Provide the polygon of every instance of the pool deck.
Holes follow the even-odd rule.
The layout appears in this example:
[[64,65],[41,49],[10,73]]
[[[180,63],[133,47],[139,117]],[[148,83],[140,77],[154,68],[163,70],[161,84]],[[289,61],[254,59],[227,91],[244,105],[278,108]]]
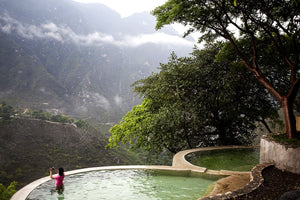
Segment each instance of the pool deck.
[[[98,167],[79,169],[65,172],[65,176],[70,175],[87,172],[91,171],[110,170],[115,170],[138,169],[143,169],[164,170],[177,171],[193,173],[203,173],[215,175],[222,175],[224,176],[248,174],[250,177],[250,172],[243,172],[223,170],[209,170],[205,168],[194,165],[188,162],[185,158],[187,154],[199,151],[203,151],[223,149],[246,148],[254,148],[247,146],[219,146],[217,147],[209,147],[192,149],[179,152],[173,156],[173,161],[172,166],[146,165],[138,165],[110,166]],[[11,200],[25,200],[30,193],[34,189],[41,184],[50,180],[51,180],[49,176],[37,180],[29,184],[22,188],[14,194]]]

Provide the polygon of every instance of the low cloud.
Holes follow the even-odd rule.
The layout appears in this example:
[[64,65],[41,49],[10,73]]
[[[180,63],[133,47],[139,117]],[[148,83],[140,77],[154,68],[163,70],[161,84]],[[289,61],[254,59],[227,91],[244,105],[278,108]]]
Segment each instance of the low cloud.
[[116,105],[121,106],[122,104],[122,97],[121,97],[118,95],[117,94],[114,98],[114,102],[115,100]]
[[173,35],[169,35],[164,33],[157,32],[159,33],[148,34],[144,34],[136,36],[125,36],[124,40],[119,42],[121,45],[128,46],[136,47],[141,45],[149,43],[160,44],[172,44],[177,45],[192,46],[195,44],[194,43],[187,40],[178,36]]
[[7,15],[0,16],[0,30],[6,34],[10,34],[15,33],[22,37],[27,39],[42,38],[51,38],[62,42],[62,38],[58,31],[54,31],[49,29],[50,26],[56,26],[53,24],[45,24],[40,27],[34,26],[36,25],[22,24],[22,23],[6,14]]
[[116,39],[111,35],[99,32],[96,32],[84,35],[75,33],[70,27],[63,25],[58,25],[51,22],[39,25],[39,26],[29,24],[25,24],[11,17],[7,14],[3,14],[5,15],[0,15],[0,30],[6,34],[10,34],[15,33],[24,38],[29,39],[43,39],[47,38],[56,40],[60,42],[72,42],[76,43],[80,45],[95,46],[106,44],[110,44],[118,46],[133,47],[137,47],[148,43],[159,44],[168,44],[189,46],[193,46],[195,43],[187,40],[179,36],[169,35],[164,33],[144,34],[139,35],[135,36],[128,35],[124,35],[120,37],[122,39]]
[[102,95],[98,93],[94,93],[91,95],[91,99],[94,105],[98,107],[100,107],[106,110],[107,111],[108,111],[112,108],[111,107],[109,100],[107,99]]

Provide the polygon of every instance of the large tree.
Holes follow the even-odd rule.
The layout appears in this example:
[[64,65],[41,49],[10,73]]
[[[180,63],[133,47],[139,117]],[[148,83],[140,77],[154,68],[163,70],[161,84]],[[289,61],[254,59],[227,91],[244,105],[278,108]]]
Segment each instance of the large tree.
[[226,145],[249,144],[255,135],[253,131],[259,121],[266,125],[265,118],[277,118],[277,106],[269,96],[264,88],[259,84],[254,82],[255,87],[248,82],[253,82],[254,77],[250,76],[248,71],[244,69],[242,63],[236,61],[236,57],[230,48],[228,49],[226,44],[219,43],[219,44],[208,45],[206,49],[200,50],[195,49],[190,57],[179,58],[174,54],[171,55],[169,62],[165,64],[161,64],[160,72],[138,81],[134,84],[135,88],[135,92],[139,93],[144,99],[143,103],[135,107],[123,117],[122,121],[110,129],[111,135],[109,147],[117,146],[121,142],[130,144],[133,149],[143,148],[148,151],[159,153],[166,149],[173,154],[184,149],[215,145]]
[[[283,109],[285,121],[286,133],[288,138],[293,138],[297,136],[295,116],[293,110],[293,104],[300,86],[299,67],[299,53],[300,5],[300,0],[191,0],[168,0],[165,4],[155,9],[153,13],[157,18],[157,30],[167,24],[176,23],[181,23],[190,27],[186,35],[194,31],[198,31],[202,33],[200,40],[213,41],[221,37],[227,40],[234,49],[236,54],[243,64],[256,78],[280,103]],[[270,80],[267,74],[272,74],[278,70],[278,65],[271,65],[265,62],[268,59],[264,59],[265,53],[269,53],[268,57],[277,57],[281,59],[280,62],[281,71],[287,72],[283,77],[289,77],[282,82],[286,83],[285,91],[275,85],[283,79]],[[263,55],[257,45],[262,39],[268,42],[268,47],[271,51],[265,51]],[[247,40],[249,46],[238,46],[237,37]]]

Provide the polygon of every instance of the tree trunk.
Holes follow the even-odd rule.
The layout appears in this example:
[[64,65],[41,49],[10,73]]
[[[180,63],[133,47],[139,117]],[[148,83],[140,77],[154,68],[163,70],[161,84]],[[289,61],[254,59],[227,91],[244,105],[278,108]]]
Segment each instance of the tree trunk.
[[183,128],[184,136],[188,145],[188,146],[191,150],[193,148],[191,142],[189,138],[188,133],[189,132],[187,124],[188,124],[188,119],[187,119],[188,117],[186,111],[184,114],[184,122],[183,126],[184,126]]
[[269,126],[265,120],[266,119],[262,119],[261,122],[265,127],[269,133],[272,133],[272,131]]
[[296,129],[296,121],[295,116],[293,110],[293,101],[292,101],[286,97],[283,97],[283,100],[281,102],[284,114],[285,123],[285,127],[288,140],[296,137],[297,130]]

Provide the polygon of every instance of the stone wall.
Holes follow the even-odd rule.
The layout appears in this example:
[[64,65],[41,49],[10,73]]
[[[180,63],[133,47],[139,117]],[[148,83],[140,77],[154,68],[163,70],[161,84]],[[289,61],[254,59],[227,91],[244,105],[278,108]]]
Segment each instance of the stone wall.
[[267,168],[273,166],[273,164],[269,163],[263,163],[265,164],[260,164],[255,166],[251,171],[251,179],[249,183],[245,186],[241,188],[234,191],[230,191],[222,194],[217,194],[213,196],[209,196],[203,197],[197,200],[217,200],[236,199],[247,199],[247,194],[255,190],[260,187],[263,183],[264,180],[262,175],[262,171]]
[[280,169],[295,173],[300,174],[300,147],[294,147],[290,145],[285,145],[278,143],[266,136],[262,136],[260,146],[260,163],[274,163],[276,168]]

